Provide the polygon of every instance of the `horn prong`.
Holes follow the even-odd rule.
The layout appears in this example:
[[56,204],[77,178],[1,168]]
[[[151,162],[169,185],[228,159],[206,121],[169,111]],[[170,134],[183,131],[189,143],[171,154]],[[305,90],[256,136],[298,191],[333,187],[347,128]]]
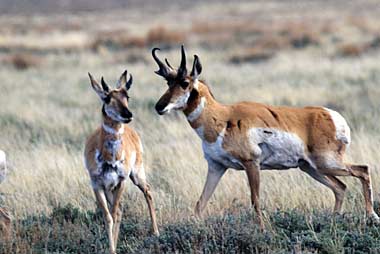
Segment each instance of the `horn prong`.
[[157,74],[164,77],[164,78],[168,77],[168,76],[170,72],[169,68],[157,57],[156,52],[160,50],[159,48],[153,48],[152,53],[152,55],[154,59],[158,65],[159,66],[159,70],[154,72]]

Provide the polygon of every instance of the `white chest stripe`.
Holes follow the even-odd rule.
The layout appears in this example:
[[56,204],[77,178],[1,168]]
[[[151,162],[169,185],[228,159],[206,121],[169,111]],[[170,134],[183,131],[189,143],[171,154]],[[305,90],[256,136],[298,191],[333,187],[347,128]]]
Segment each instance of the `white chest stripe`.
[[206,105],[206,101],[205,97],[202,97],[200,102],[194,111],[191,112],[187,117],[188,121],[192,122],[199,118],[203,111]]

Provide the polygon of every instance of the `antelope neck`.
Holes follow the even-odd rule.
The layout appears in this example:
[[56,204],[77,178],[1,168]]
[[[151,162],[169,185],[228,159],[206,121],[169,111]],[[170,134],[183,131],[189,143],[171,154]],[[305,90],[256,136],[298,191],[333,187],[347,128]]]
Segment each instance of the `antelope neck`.
[[187,118],[187,119],[190,123],[191,124],[195,122],[202,117],[203,114],[208,108],[212,108],[214,110],[215,106],[219,106],[218,102],[214,99],[210,92],[208,87],[205,85],[199,82],[199,89],[197,90],[193,89],[188,100],[187,105],[188,105],[184,112]]
[[107,116],[103,114],[102,133],[103,133],[102,138],[102,147],[99,154],[102,161],[104,161],[112,165],[116,165],[119,162],[124,160],[124,153],[122,149],[123,145],[122,146],[123,141],[122,136],[124,132],[125,127],[123,123],[116,122]]
[[111,126],[104,122],[103,121],[102,127],[105,132],[109,134],[116,135],[114,136],[118,135],[119,136],[123,134],[124,132],[124,125],[122,124],[119,126]]

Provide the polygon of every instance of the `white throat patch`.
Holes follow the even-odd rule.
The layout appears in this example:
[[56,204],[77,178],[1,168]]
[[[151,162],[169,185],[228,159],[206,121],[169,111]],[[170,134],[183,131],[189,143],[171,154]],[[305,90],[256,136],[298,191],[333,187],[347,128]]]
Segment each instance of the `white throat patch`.
[[188,121],[192,122],[199,118],[202,113],[204,108],[205,108],[206,104],[206,99],[205,97],[201,97],[201,101],[200,102],[194,111],[191,112],[187,117]]
[[194,88],[197,90],[199,89],[199,83],[198,79],[195,79],[193,83]]
[[120,135],[124,133],[124,125],[120,125],[122,126],[117,130],[109,126],[104,123],[103,122],[102,126],[105,131],[111,134],[115,135],[119,134],[117,135]]

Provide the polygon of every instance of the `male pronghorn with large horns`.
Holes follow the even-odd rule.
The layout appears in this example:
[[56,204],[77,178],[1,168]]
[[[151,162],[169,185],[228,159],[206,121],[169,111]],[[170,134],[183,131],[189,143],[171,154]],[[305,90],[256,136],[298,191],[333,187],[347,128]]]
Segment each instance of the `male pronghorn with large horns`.
[[343,156],[350,141],[350,130],[345,120],[338,112],[322,107],[313,107],[297,108],[273,106],[252,102],[242,102],[231,105],[220,104],[215,98],[206,84],[198,79],[202,69],[199,57],[195,55],[192,69],[189,74],[186,67],[186,54],[182,45],[180,67],[176,71],[165,58],[165,64],[157,57],[156,52],[158,48],[153,49],[152,54],[159,67],[157,74],[165,78],[169,87],[155,107],[160,116],[173,110],[182,110],[191,126],[202,140],[202,145],[204,156],[208,163],[208,172],[205,186],[195,209],[196,214],[200,215],[221,178],[228,168],[246,171],[251,193],[251,200],[257,214],[261,226],[263,227],[259,205],[260,170],[269,169],[286,169],[298,167],[316,180],[330,188],[335,196],[335,204],[334,211],[339,212],[342,206],[346,185],[335,176],[353,176],[359,179],[362,183],[367,215],[379,222],[379,218],[373,209],[373,199],[371,185],[371,179],[368,167],[364,165],[350,164],[343,162]]
[[85,148],[85,164],[90,176],[93,188],[99,207],[103,210],[111,253],[115,253],[116,249],[122,213],[120,203],[123,191],[125,188],[125,180],[128,176],[136,186],[144,193],[149,209],[154,234],[159,234],[156,222],[156,217],[152,198],[149,185],[147,184],[142,159],[142,145],[138,134],[132,129],[126,125],[132,120],[132,114],[128,108],[128,91],[132,84],[132,75],[127,82],[127,70],[121,76],[118,82],[116,89],[111,90],[102,77],[101,85],[89,74],[91,85],[102,101],[103,103],[102,109],[103,119],[102,125],[88,138]]

